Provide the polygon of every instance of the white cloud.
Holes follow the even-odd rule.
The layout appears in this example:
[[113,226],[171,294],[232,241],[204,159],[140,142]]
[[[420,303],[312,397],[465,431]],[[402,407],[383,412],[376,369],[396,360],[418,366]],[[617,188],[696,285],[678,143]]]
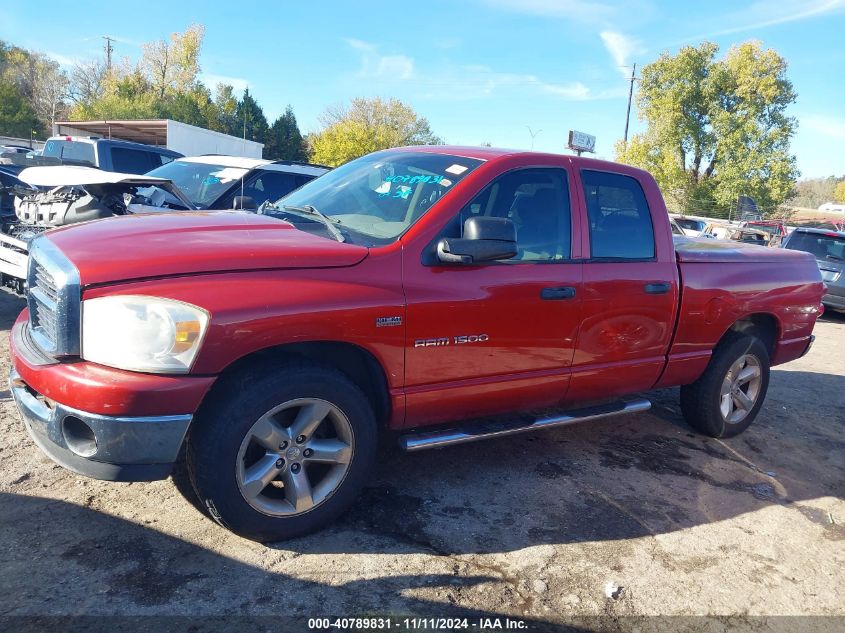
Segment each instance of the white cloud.
[[79,60],[78,58],[71,57],[58,53],[46,50],[44,54],[59,63],[60,66],[65,67],[70,67],[75,65]]
[[618,32],[606,30],[601,32],[600,35],[605,47],[613,59],[615,64],[623,75],[627,76],[629,72],[623,67],[630,66],[632,56],[645,54],[645,50],[639,41],[635,39]]
[[810,2],[806,0],[781,0],[777,3],[763,0],[755,3],[740,11],[722,17],[719,22],[737,25],[686,38],[684,42],[761,29],[773,26],[817,17],[827,14],[845,11],[845,0],[817,0]]
[[361,66],[358,72],[359,77],[376,78],[389,78],[403,80],[413,79],[414,75],[414,59],[401,54],[387,55],[381,55],[378,48],[375,44],[352,38],[347,38],[346,41],[349,46],[361,53]]
[[488,4],[494,7],[509,10],[516,12],[546,17],[572,19],[582,22],[592,23],[611,20],[616,13],[616,9],[608,4],[597,2],[584,2],[577,0],[486,0]]
[[242,92],[248,87],[249,83],[247,79],[218,74],[204,72],[200,74],[200,80],[213,91],[217,84],[228,84],[232,86],[236,92]]
[[826,115],[808,115],[799,117],[799,134],[802,129],[806,129],[822,135],[827,138],[833,138],[845,140],[845,118]]
[[607,25],[617,24],[622,20],[629,24],[635,21],[640,22],[654,17],[655,9],[651,0],[629,0],[624,3],[612,3],[593,0],[485,0],[486,4],[493,8],[542,17],[571,20],[579,23]]
[[446,61],[421,73],[415,66],[414,59],[400,53],[385,55],[380,54],[378,45],[349,37],[345,42],[361,55],[360,66],[353,76],[356,80],[367,78],[370,86],[402,92],[413,90],[420,96],[429,99],[464,101],[485,98],[491,95],[519,91],[546,95],[568,101],[578,101],[618,97],[618,91],[603,91],[596,93],[580,81],[561,83],[545,81],[535,74],[502,72],[485,65],[475,64],[457,64]]

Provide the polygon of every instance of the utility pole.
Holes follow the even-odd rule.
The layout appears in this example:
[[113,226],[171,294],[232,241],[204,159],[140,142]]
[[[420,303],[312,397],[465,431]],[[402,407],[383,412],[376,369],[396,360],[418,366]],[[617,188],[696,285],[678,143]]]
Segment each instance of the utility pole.
[[625,125],[624,140],[624,147],[627,148],[628,133],[633,91],[634,83],[636,80],[635,74],[636,68],[636,63],[634,63],[632,69],[630,80],[630,84],[627,108],[626,121]]
[[108,36],[101,36],[105,41],[105,45],[104,47],[106,55],[106,59],[107,71],[110,71],[112,66],[112,58],[113,48],[112,43],[116,40]]
[[542,132],[542,129],[539,129],[535,132],[533,132],[531,127],[530,126],[526,126],[528,130],[531,137],[531,151],[533,151],[534,147],[534,140],[537,135],[541,132]]

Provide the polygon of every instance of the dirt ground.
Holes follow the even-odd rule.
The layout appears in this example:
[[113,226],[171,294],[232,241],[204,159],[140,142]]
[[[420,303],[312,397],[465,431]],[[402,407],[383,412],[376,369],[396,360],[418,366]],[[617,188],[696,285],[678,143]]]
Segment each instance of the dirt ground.
[[[631,616],[731,615],[730,623],[761,622],[752,616],[805,615],[841,616],[812,620],[812,629],[840,630],[845,620],[845,438],[845,317],[828,315],[816,326],[817,342],[808,357],[774,369],[768,399],[756,423],[742,436],[723,442],[693,434],[681,419],[675,388],[653,393],[654,408],[646,414],[411,455],[385,456],[374,481],[348,516],[323,532],[293,541],[263,545],[239,539],[206,518],[182,495],[173,480],[135,484],[99,482],[74,475],[46,459],[25,434],[7,390],[0,390],[0,616],[131,615],[347,616],[384,613],[438,616],[491,614],[517,616],[537,628],[578,616],[602,616],[590,628],[625,627]],[[0,328],[7,330],[24,302],[0,292]],[[7,373],[7,344],[3,334],[0,372]],[[607,598],[608,582],[623,588]],[[682,628],[678,619],[666,628]]]

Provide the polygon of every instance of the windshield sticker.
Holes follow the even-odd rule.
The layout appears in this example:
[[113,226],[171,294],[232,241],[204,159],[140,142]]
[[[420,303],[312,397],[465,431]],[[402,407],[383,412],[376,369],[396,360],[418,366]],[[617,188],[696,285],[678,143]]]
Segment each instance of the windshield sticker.
[[[230,182],[242,178],[248,171],[240,168],[227,167],[212,173],[209,175],[218,179],[212,182]],[[210,182],[205,184],[211,184]]]
[[384,177],[384,182],[398,182],[412,184],[424,183],[439,184],[443,176],[435,175],[419,175],[415,176],[407,175],[394,175]]
[[386,197],[397,198],[407,200],[412,192],[412,188],[404,185],[398,187],[391,197],[389,190],[379,194],[379,198],[388,198]]
[[458,164],[454,164],[444,170],[447,172],[455,175],[459,175],[465,172],[469,168]]

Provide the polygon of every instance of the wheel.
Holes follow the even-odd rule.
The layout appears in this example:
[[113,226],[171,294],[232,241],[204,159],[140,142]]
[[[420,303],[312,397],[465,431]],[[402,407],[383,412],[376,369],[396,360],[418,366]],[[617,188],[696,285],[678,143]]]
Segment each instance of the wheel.
[[770,371],[769,356],[764,344],[756,337],[737,333],[731,335],[719,344],[702,376],[692,384],[681,387],[681,408],[685,419],[697,431],[715,438],[732,437],[742,432],[753,422],[762,406],[768,388]]
[[371,406],[362,391],[345,375],[331,368],[308,364],[289,364],[263,368],[240,374],[215,391],[204,405],[189,434],[187,445],[187,464],[192,484],[204,506],[218,523],[244,537],[258,541],[282,540],[305,534],[321,528],[345,511],[353,502],[371,472],[377,448],[377,426]]

